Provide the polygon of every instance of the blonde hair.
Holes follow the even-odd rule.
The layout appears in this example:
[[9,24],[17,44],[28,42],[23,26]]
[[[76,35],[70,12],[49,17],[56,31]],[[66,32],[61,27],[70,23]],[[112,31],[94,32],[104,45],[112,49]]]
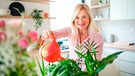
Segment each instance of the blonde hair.
[[89,17],[89,21],[90,19],[89,23],[90,22],[88,26],[88,33],[91,32],[99,32],[99,30],[93,19],[93,15],[91,11],[90,10],[89,6],[87,4],[83,3],[80,3],[76,5],[73,11],[71,18],[72,28],[71,27],[72,31],[71,37],[72,41],[76,42],[77,38],[79,33],[77,28],[76,27],[74,23],[74,21],[77,15],[80,11],[80,10],[84,10],[88,13]]

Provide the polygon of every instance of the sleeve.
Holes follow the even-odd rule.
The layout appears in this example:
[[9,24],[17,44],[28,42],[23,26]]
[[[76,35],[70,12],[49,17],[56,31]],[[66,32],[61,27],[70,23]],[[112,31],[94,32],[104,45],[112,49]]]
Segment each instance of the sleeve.
[[57,38],[68,37],[70,36],[71,32],[71,28],[70,27],[66,27],[58,30],[54,30],[53,32]]
[[98,60],[101,60],[102,57],[103,47],[104,40],[101,34],[99,33],[97,33],[95,37],[96,46],[95,47],[99,46],[98,47],[96,50],[97,52],[96,56]]

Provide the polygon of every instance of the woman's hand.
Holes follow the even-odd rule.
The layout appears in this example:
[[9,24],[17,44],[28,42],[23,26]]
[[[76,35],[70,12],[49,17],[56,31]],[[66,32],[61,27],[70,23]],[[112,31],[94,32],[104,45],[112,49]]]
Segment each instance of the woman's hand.
[[44,30],[42,36],[42,40],[49,39],[54,39],[55,37],[54,33],[50,30]]

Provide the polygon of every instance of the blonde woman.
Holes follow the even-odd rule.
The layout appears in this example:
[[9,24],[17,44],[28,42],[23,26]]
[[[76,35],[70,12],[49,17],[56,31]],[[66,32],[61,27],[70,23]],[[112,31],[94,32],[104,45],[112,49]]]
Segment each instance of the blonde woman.
[[[97,43],[96,46],[100,46],[95,50],[98,51],[97,54],[97,59],[99,59],[100,61],[103,49],[103,38],[101,34],[100,35],[99,30],[96,25],[94,21],[93,20],[93,16],[90,9],[88,5],[84,3],[79,3],[81,4],[77,4],[74,9],[73,12],[71,19],[71,27],[67,27],[59,30],[52,30],[54,31],[49,30],[45,30],[43,33],[42,39],[51,39],[54,34],[57,38],[57,39],[60,38],[67,37],[69,42],[69,58],[74,59],[74,60],[78,59],[78,55],[76,54],[74,50],[76,49],[75,47],[77,43],[82,44],[88,40],[90,41],[88,42],[92,42],[93,40]],[[82,69],[85,70],[85,68],[86,67],[82,66]],[[81,64],[83,65],[83,63]]]

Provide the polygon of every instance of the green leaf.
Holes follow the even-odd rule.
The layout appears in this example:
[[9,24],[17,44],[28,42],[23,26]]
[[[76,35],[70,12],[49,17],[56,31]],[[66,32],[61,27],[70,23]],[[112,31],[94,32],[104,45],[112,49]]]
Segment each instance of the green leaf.
[[59,67],[59,65],[55,65],[57,66],[50,72],[49,76],[55,76],[53,75],[57,74],[57,70]]
[[101,64],[103,65],[98,65],[97,69],[96,70],[96,74],[97,74],[106,67],[106,64]]
[[42,70],[46,71],[45,70],[44,60],[42,58]]
[[81,53],[75,50],[75,51],[79,57],[84,58],[86,58],[84,57],[86,56]]
[[[90,46],[95,46],[96,45],[96,43],[94,43],[94,39],[91,44],[89,43],[90,44]],[[89,42],[89,41],[88,41]]]
[[[42,67],[44,66],[41,67],[40,63],[37,57],[36,60],[37,60],[40,71],[40,72],[42,76],[46,76],[46,73],[44,69]],[[42,60],[42,64],[44,64],[43,58]]]
[[4,62],[0,61],[0,64],[4,64]]
[[75,46],[77,50],[83,50],[83,46],[78,44],[75,45],[77,46]]
[[93,62],[93,58],[90,51],[88,50],[86,54],[87,54],[87,58],[84,59],[87,60],[85,59],[89,60],[89,62]]
[[112,63],[118,56],[118,55],[122,53],[124,51],[119,51],[121,52],[116,52],[112,54],[111,54],[105,58],[104,58],[100,61],[98,67],[97,65],[96,73],[98,73],[106,67],[107,65]]
[[75,76],[88,76],[90,75],[86,72],[80,72],[74,75]]
[[94,71],[94,65],[93,67],[94,62],[90,63],[89,60],[85,59],[85,63],[87,72],[88,72],[91,76]]
[[65,74],[66,70],[62,70],[64,71],[56,75],[57,76],[63,76]]
[[29,56],[26,52],[24,53],[21,54],[21,55],[26,57],[30,57]]
[[91,45],[92,51],[92,53],[94,54],[94,58],[96,61],[96,52],[94,47],[92,46]]
[[105,58],[102,59],[101,63],[104,64],[108,64],[113,62],[115,58],[116,59],[117,58],[119,54],[123,52],[124,51],[119,51],[121,52],[116,52],[110,55]]

